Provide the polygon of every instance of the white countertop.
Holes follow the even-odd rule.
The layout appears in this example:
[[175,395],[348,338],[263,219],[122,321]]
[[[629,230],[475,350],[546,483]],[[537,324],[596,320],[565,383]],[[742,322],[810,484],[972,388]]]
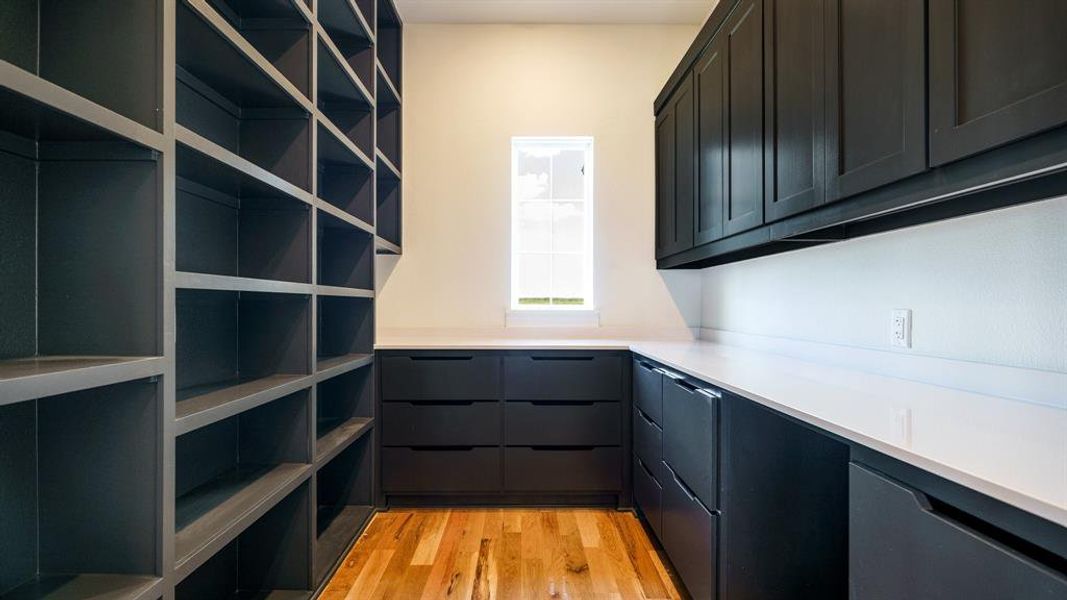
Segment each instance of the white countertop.
[[385,338],[375,347],[380,350],[453,349],[484,350],[630,350],[666,366],[725,389],[776,410],[1067,527],[1067,406],[1057,407],[974,393],[703,341],[650,341],[587,339],[541,339],[413,336]]

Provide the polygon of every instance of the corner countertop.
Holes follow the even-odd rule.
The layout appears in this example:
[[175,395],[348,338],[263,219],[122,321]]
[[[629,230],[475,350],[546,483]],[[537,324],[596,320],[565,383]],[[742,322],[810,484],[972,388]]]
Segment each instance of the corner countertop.
[[935,474],[1063,526],[1067,528],[1067,396],[1062,407],[1033,403],[927,384],[706,341],[658,341],[590,339],[529,339],[506,337],[389,336],[375,346],[380,350],[454,349],[477,350],[630,350],[668,367]]

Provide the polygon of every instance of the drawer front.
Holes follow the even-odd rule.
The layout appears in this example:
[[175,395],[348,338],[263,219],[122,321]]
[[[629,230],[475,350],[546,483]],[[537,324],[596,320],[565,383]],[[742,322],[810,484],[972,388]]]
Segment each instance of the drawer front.
[[525,448],[514,447],[505,449],[505,489],[509,491],[550,492],[618,492],[621,488],[621,450],[616,447],[582,448]]
[[382,439],[385,446],[491,446],[501,444],[500,401],[495,401],[458,403],[454,402],[434,403],[390,402],[382,405]]
[[588,353],[569,353],[565,355],[549,355],[509,356],[504,359],[505,387],[505,397],[509,400],[590,401],[620,401],[623,395],[622,384],[622,356]]
[[709,512],[677,478],[672,476],[668,481],[663,482],[661,543],[684,584],[694,599],[710,599],[715,597],[717,560],[717,516]]
[[500,362],[499,357],[449,353],[406,356],[386,356],[380,360],[383,401],[441,400],[489,400],[499,398],[500,380]]
[[566,403],[508,402],[505,411],[505,441],[510,446],[616,446],[622,444],[620,404],[611,402]]
[[664,385],[663,422],[663,459],[707,507],[717,508],[717,476],[718,400],[678,380],[668,380]]
[[441,449],[382,448],[382,488],[388,493],[496,492],[501,486],[500,448]]
[[665,481],[665,470],[662,459],[662,432],[658,426],[650,420],[648,416],[635,407],[633,414],[633,448],[636,455],[660,482]]
[[635,360],[633,366],[633,384],[634,402],[645,414],[658,424],[662,424],[663,376],[652,364],[639,360]]
[[853,598],[964,598],[970,600],[991,600],[1009,598],[1047,600],[1067,598],[1067,578],[1033,561],[1020,552],[957,521],[940,510],[922,493],[856,464],[851,464],[849,474],[849,553],[850,593]]
[[635,457],[633,469],[633,491],[634,501],[649,524],[657,538],[662,540],[662,488],[646,465],[639,458]]

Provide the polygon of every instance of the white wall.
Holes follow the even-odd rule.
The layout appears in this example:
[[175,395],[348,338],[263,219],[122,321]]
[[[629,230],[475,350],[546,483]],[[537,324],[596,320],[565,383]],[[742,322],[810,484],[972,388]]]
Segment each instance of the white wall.
[[510,137],[518,135],[593,135],[596,143],[595,292],[602,326],[608,328],[678,329],[699,324],[700,273],[657,273],[654,258],[654,161],[652,101],[697,32],[697,26],[513,25],[412,25],[405,27],[404,122],[404,253],[397,263],[380,263],[379,328],[501,328],[509,302],[509,252]]
[[886,350],[890,350],[888,339],[889,316],[893,308],[913,309],[913,348],[902,352],[985,363],[1067,372],[1067,199],[1062,198],[704,270],[702,327],[729,331]]

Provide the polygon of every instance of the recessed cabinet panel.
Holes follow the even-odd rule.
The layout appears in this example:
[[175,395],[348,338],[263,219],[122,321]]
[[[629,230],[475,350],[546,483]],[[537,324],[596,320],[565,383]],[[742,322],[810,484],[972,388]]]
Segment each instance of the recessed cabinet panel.
[[698,152],[697,165],[698,183],[695,207],[695,244],[699,245],[719,239],[724,235],[724,208],[729,187],[728,109],[729,95],[728,69],[725,43],[720,40],[715,40],[699,61],[694,72],[697,100]]
[[725,198],[724,228],[726,236],[742,232],[763,224],[764,211],[763,118],[764,101],[763,94],[763,43],[762,0],[743,0],[727,20],[721,33],[727,60],[728,191]]
[[709,512],[685,486],[679,479],[674,477],[663,483],[661,543],[693,599],[715,599],[718,540],[717,536],[718,516]]
[[669,106],[657,120],[656,127],[657,153],[657,258],[671,255],[689,249],[693,243],[693,213],[695,193],[696,143],[696,112],[692,78],[687,78],[676,91]]
[[635,360],[633,366],[633,388],[634,402],[638,408],[652,420],[658,424],[662,423],[663,376],[661,372],[650,363],[640,360]]
[[1032,0],[1022,3],[969,0],[940,0],[929,4],[930,86],[930,142],[931,164],[940,165],[1057,126],[1067,123],[1067,35],[1063,32],[1067,18],[1067,4],[1061,0]]
[[527,356],[509,356],[504,358],[505,398],[509,401],[513,400],[586,402],[591,401],[619,401],[622,397],[622,358],[617,355],[606,355],[602,353],[574,354],[535,354]]
[[663,459],[668,465],[707,507],[716,508],[718,500],[718,400],[683,381],[675,380],[666,384],[664,390]]

